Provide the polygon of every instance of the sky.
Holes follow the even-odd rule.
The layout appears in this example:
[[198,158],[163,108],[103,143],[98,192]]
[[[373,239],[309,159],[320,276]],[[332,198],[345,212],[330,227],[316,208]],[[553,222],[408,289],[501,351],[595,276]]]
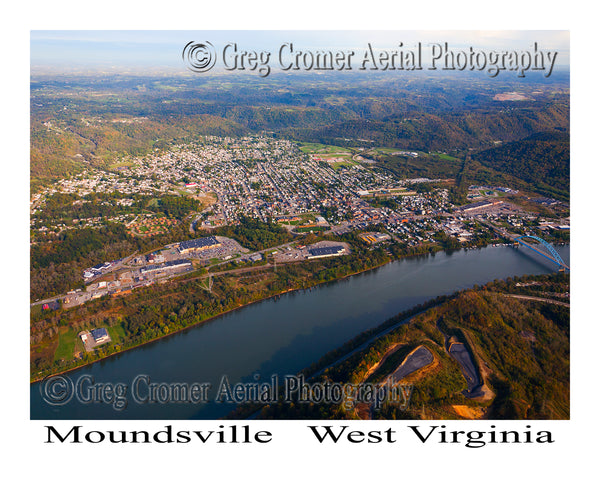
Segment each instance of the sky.
[[363,50],[369,42],[374,48],[387,49],[396,48],[401,41],[406,49],[412,48],[419,42],[425,45],[448,42],[451,47],[458,49],[471,47],[495,51],[518,50],[531,50],[535,41],[541,49],[557,51],[557,65],[569,65],[569,51],[570,39],[568,31],[544,31],[524,30],[488,31],[440,30],[435,31],[417,30],[392,31],[386,30],[336,30],[332,31],[312,30],[295,30],[287,31],[265,30],[202,30],[198,31],[182,30],[169,31],[164,30],[32,30],[30,36],[30,60],[32,69],[39,67],[55,67],[60,69],[105,67],[120,68],[153,67],[159,69],[184,69],[181,57],[182,48],[190,41],[210,41],[219,52],[227,44],[236,42],[240,49],[276,52],[283,43],[292,42],[296,48],[307,49]]

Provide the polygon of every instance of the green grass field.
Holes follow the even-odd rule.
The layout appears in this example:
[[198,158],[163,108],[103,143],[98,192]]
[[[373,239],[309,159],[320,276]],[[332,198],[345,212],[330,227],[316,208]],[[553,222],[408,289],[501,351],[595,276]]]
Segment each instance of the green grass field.
[[119,324],[106,328],[111,338],[111,343],[117,344],[121,344],[126,338],[126,334],[124,329],[122,325]]
[[349,160],[348,161],[331,163],[329,165],[335,170],[336,170],[345,166],[346,167],[351,167],[357,165],[357,163],[353,161]]
[[59,343],[55,352],[54,356],[54,360],[62,359],[69,360],[73,358],[75,346],[76,337],[76,333],[71,328],[65,329],[61,328],[59,331]]
[[131,167],[135,165],[135,163],[133,161],[129,160],[120,160],[113,163],[110,166],[110,168],[115,169],[121,167]]
[[316,216],[320,214],[316,212],[307,212],[299,215],[305,222],[312,222],[316,221]]
[[315,143],[302,143],[299,148],[302,152],[310,154],[351,154],[352,152],[346,148],[331,145],[327,145]]
[[322,231],[327,230],[327,227],[315,226],[313,227],[299,227],[294,230],[299,233],[303,233],[312,231],[314,232],[318,231]]
[[297,215],[301,220],[283,222],[279,222],[283,225],[298,225],[306,223],[312,223],[316,222],[316,216],[320,214],[317,212],[308,212]]
[[436,154],[439,159],[445,160],[461,162],[462,160],[458,158],[445,154]]

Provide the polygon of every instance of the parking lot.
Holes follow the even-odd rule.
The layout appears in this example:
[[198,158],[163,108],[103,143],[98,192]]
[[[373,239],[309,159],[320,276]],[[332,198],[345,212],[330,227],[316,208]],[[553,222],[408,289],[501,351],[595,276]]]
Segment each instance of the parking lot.
[[214,258],[227,259],[236,255],[249,252],[249,250],[244,248],[236,241],[230,238],[220,236],[216,236],[217,239],[221,245],[217,247],[214,247],[199,251],[180,254],[174,247],[168,249],[161,252],[164,256],[166,261],[170,261],[184,259],[210,260]]
[[317,248],[331,247],[342,246],[346,250],[341,254],[346,255],[350,253],[350,248],[345,242],[322,241],[309,246],[287,247],[281,252],[275,253],[273,256],[276,261],[281,263],[303,261],[313,258],[310,250]]

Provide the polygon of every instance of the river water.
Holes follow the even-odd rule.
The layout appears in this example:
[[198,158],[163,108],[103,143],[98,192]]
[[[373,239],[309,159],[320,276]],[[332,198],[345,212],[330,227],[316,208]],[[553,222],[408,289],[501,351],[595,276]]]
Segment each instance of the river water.
[[[508,247],[488,247],[483,249],[445,253],[393,262],[383,267],[342,280],[303,291],[293,292],[239,309],[198,326],[112,357],[69,373],[52,385],[37,383],[30,386],[32,419],[215,419],[226,415],[236,405],[214,401],[224,375],[232,385],[237,382],[268,382],[272,375],[294,374],[363,331],[378,325],[401,311],[435,297],[496,279],[527,274],[549,273],[557,270],[552,263],[532,252]],[[199,403],[137,403],[134,399],[145,400],[149,391],[144,387],[149,383],[211,384],[205,395],[206,400]],[[74,394],[65,405],[51,405],[42,396],[42,385],[55,404],[65,400],[62,396],[72,385]],[[555,248],[568,265],[569,261],[569,245]],[[122,390],[112,394],[108,385],[122,385]]]

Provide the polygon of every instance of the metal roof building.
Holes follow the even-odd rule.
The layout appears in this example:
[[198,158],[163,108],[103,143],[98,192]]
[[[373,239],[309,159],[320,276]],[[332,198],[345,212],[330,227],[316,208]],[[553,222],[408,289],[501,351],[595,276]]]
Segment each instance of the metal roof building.
[[215,236],[211,236],[180,242],[178,249],[180,253],[191,250],[201,250],[221,245],[221,243],[217,240]]
[[338,256],[342,254],[345,250],[344,246],[337,245],[339,246],[321,247],[317,248],[309,249],[310,258],[320,258],[332,256]]
[[98,342],[109,338],[107,330],[103,327],[102,328],[98,328],[93,330],[90,332],[95,342]]
[[159,264],[149,265],[141,268],[139,273],[145,273],[153,271],[154,272],[160,272],[166,270],[187,266],[191,266],[193,264],[189,260],[183,259],[179,259]]

